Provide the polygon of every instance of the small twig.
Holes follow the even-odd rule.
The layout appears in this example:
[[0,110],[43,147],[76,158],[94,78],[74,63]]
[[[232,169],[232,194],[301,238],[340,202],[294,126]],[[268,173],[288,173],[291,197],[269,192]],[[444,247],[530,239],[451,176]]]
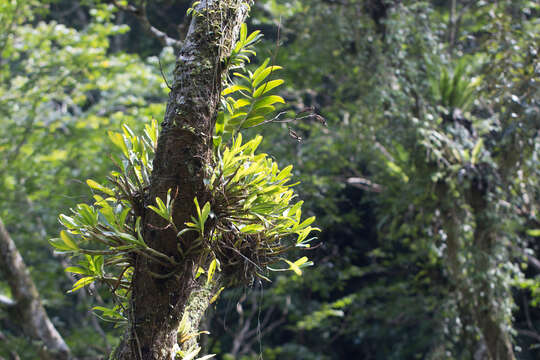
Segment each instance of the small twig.
[[260,266],[248,258],[243,254],[235,248],[230,246],[223,246],[238,253],[239,255],[252,264],[258,269],[261,271],[263,270]]
[[304,251],[307,251],[314,250],[322,246],[324,244],[322,243],[318,243],[317,245],[309,247],[305,247],[300,250]]
[[131,307],[131,311],[133,319],[132,323],[133,323],[132,327],[132,331],[136,340],[138,353],[140,360],[144,360],[143,359],[140,342],[136,331],[136,326],[134,310],[133,304]]
[[288,128],[289,132],[289,136],[294,139],[298,141],[298,142],[302,142],[302,137],[299,136],[295,131],[290,128]]
[[151,224],[147,224],[148,227],[154,230],[165,230],[172,227],[172,224],[170,223],[168,224],[167,225],[163,227],[159,227]]
[[118,280],[114,286],[112,290],[112,293],[115,293],[118,288],[118,286],[120,286],[122,278],[127,270],[132,266],[126,266],[119,275]]
[[171,86],[169,84],[166,77],[165,77],[162,66],[161,61],[159,56],[158,59],[158,60],[160,68],[160,72],[162,76],[162,77],[165,82],[167,86],[171,91],[173,90]]
[[[307,119],[314,118],[324,126],[327,126],[327,122],[325,118],[318,114],[314,113],[314,110],[311,106],[300,111],[296,114],[294,118],[280,119],[281,116],[287,114],[287,111],[282,111],[272,118],[264,121],[256,125],[252,126],[253,127],[264,125],[270,123],[289,123],[294,121]],[[301,116],[298,115],[308,112],[309,110],[309,114]]]

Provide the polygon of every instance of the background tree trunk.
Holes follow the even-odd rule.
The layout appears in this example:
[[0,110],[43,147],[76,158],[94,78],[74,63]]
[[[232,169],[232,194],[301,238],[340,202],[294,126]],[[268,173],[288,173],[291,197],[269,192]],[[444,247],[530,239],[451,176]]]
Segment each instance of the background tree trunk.
[[22,258],[1,219],[0,220],[0,269],[3,273],[10,287],[14,302],[11,307],[14,311],[9,311],[10,315],[22,328],[25,335],[42,343],[41,352],[42,359],[47,360],[62,360],[70,358],[70,351],[63,339],[56,329],[47,315],[42,303],[37,289]]
[[487,275],[498,265],[495,261],[497,251],[504,251],[503,246],[497,246],[500,241],[497,237],[498,220],[496,211],[490,208],[491,204],[487,197],[486,190],[479,185],[480,181],[473,181],[473,188],[469,197],[469,202],[473,211],[475,219],[474,244],[477,251],[475,262],[477,274],[479,274],[476,297],[478,308],[476,312],[477,324],[481,331],[491,360],[515,360],[511,339],[508,330],[504,328],[504,322],[500,320],[504,316],[501,311],[501,307],[492,286],[493,278]]
[[[249,5],[247,0],[209,0],[198,3],[183,46],[178,56],[174,74],[174,80],[157,146],[150,188],[145,200],[147,205],[154,204],[156,196],[165,199],[169,189],[176,195],[173,211],[173,221],[180,230],[195,212],[193,200],[196,196],[202,205],[208,198],[203,181],[211,164],[212,135],[220,99],[222,73],[226,70],[222,65],[222,60],[229,56],[240,28],[248,13]],[[164,220],[151,211],[145,210],[142,221],[144,241],[151,247],[175,259],[181,264],[171,277],[159,278],[152,274],[164,274],[172,271],[141,256],[137,256],[133,278],[128,330],[114,356],[118,359],[140,359],[149,360],[174,359],[174,347],[177,342],[177,329],[191,294],[198,290],[193,280],[199,265],[197,259],[191,256],[181,259],[177,247],[179,243],[176,232],[170,227],[166,228]],[[196,237],[192,231],[182,236],[182,246],[189,247]]]

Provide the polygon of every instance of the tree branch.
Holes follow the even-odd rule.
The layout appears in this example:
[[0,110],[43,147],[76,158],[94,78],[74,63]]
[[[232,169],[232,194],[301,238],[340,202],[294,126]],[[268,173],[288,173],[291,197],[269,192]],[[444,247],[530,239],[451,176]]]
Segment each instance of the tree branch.
[[146,1],[143,1],[141,6],[139,7],[130,4],[124,5],[120,4],[117,0],[113,0],[113,4],[119,9],[123,11],[127,12],[135,16],[139,21],[143,27],[146,32],[157,39],[164,46],[171,46],[175,48],[179,48],[182,46],[183,42],[168,36],[166,33],[158,29],[151,24],[147,16],[146,7]]
[[346,179],[346,183],[352,186],[357,187],[363,190],[372,192],[376,192],[378,193],[382,191],[382,186],[376,183],[375,183],[368,179],[361,177],[350,177]]
[[535,340],[540,342],[540,334],[534,331],[521,329],[517,329],[518,334],[519,334],[535,339]]

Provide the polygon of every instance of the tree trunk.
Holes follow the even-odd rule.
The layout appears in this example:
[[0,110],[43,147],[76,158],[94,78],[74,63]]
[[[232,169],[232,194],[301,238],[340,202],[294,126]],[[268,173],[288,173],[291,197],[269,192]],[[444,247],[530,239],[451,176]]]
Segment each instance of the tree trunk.
[[[199,203],[204,204],[208,197],[204,182],[211,164],[212,146],[212,134],[220,101],[221,84],[223,72],[222,60],[229,56],[240,28],[248,13],[249,5],[247,0],[207,0],[199,3],[196,7],[186,39],[177,59],[174,75],[174,81],[158,141],[149,191],[145,200],[147,205],[154,204],[156,196],[165,199],[169,188],[175,197],[173,211],[173,220],[178,229],[182,229],[191,216],[195,214],[194,197],[198,197]],[[166,360],[174,359],[174,348],[177,343],[178,326],[191,295],[198,290],[194,282],[194,277],[199,265],[198,259],[188,256],[181,258],[177,246],[188,248],[196,237],[194,231],[183,234],[181,244],[173,227],[166,227],[165,220],[146,208],[142,221],[144,241],[151,247],[175,259],[180,264],[173,275],[161,277],[155,274],[171,273],[171,269],[165,268],[142,256],[136,258],[133,276],[128,330],[113,357],[117,359]]]
[[456,329],[460,335],[459,345],[462,350],[461,356],[472,358],[473,350],[483,343],[477,339],[475,328],[476,322],[474,303],[475,294],[469,277],[465,275],[462,269],[463,265],[460,261],[460,253],[463,248],[463,242],[462,238],[463,234],[461,230],[464,215],[460,206],[456,206],[454,201],[450,202],[446,200],[452,198],[451,190],[447,183],[442,181],[437,183],[436,188],[437,198],[442,200],[440,204],[442,225],[446,235],[445,263],[451,285],[451,294],[456,304],[460,324],[460,328]]
[[[476,322],[483,336],[490,360],[515,360],[512,344],[508,329],[504,329],[503,313],[496,294],[494,294],[492,283],[494,279],[489,274],[493,272],[497,265],[495,261],[497,251],[506,251],[503,247],[498,244],[497,232],[498,224],[497,213],[492,207],[488,198],[487,182],[481,178],[473,182],[468,199],[475,218],[474,242],[475,248],[475,269],[478,275],[476,290]],[[512,296],[508,292],[505,296]]]
[[3,273],[10,287],[14,302],[13,309],[10,313],[21,327],[25,335],[42,343],[41,354],[41,358],[47,360],[62,360],[70,358],[70,350],[50,320],[41,302],[37,288],[31,278],[22,258],[1,219],[0,220],[0,269]]

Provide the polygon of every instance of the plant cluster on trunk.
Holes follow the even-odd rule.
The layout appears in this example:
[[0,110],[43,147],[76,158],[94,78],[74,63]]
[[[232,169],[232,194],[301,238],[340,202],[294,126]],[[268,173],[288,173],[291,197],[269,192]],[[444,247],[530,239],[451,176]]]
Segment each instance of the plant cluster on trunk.
[[[248,36],[244,21],[249,11],[249,1],[239,0],[207,1],[195,2],[187,13],[192,15],[192,22],[177,59],[169,100],[160,132],[156,120],[148,124],[144,136],[138,136],[125,124],[122,133],[109,133],[111,140],[122,152],[122,156],[114,158],[120,170],[110,173],[111,188],[88,179],[87,184],[103,196],[96,193],[94,205],[78,204],[71,216],[61,215],[60,220],[66,228],[51,244],[58,250],[76,255],[79,259],[78,264],[66,270],[83,276],[73,285],[73,292],[97,280],[108,286],[116,301],[115,308],[95,307],[106,317],[126,324],[125,336],[112,354],[112,359],[154,359],[193,358],[201,351],[197,344],[198,326],[206,309],[226,286],[252,282],[255,277],[266,279],[268,270],[301,272],[301,268],[312,264],[305,256],[292,262],[283,256],[295,247],[309,247],[308,235],[317,228],[310,227],[314,217],[301,221],[301,200],[292,205],[294,194],[290,183],[292,166],[279,170],[277,164],[265,154],[255,153],[262,136],[243,142],[241,129],[281,120],[282,113],[272,117],[276,104],[285,102],[282,97],[268,93],[284,82],[280,79],[270,80],[272,74],[281,68],[264,61],[253,73],[246,68],[260,35],[258,30]],[[287,268],[271,268],[267,266],[283,260]],[[308,112],[302,116],[317,116]]]

